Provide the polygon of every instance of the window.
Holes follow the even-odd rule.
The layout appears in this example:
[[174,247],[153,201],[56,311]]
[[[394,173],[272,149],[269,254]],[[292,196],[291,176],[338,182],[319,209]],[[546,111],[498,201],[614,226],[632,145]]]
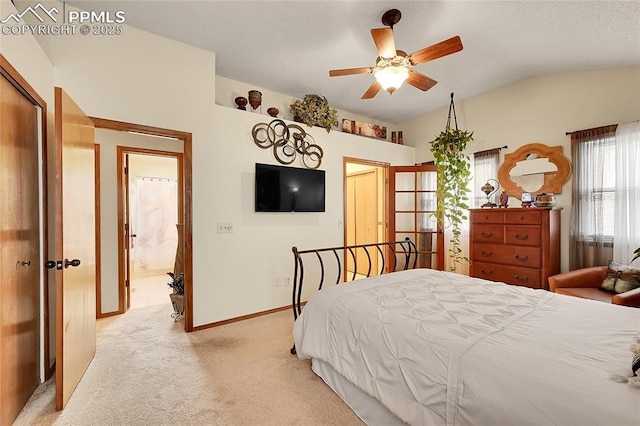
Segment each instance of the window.
[[579,150],[578,157],[582,159],[579,172],[581,178],[575,191],[580,204],[585,206],[586,210],[580,216],[582,221],[581,228],[581,238],[591,241],[601,238],[612,243],[614,234],[615,184],[615,135],[609,135],[596,140],[587,141],[579,144],[577,148]]
[[[480,207],[487,202],[486,194],[482,192],[480,188],[490,179],[497,179],[497,175],[499,162],[499,156],[500,148],[473,153],[472,169],[471,193],[471,207]],[[499,192],[497,187],[496,192],[491,196],[490,201],[498,205]],[[496,182],[492,182],[492,186],[497,186]]]
[[573,165],[574,170],[570,238],[570,269],[575,269],[606,264],[612,258],[613,250],[616,179],[615,166],[615,132],[617,125],[575,132],[571,134]]

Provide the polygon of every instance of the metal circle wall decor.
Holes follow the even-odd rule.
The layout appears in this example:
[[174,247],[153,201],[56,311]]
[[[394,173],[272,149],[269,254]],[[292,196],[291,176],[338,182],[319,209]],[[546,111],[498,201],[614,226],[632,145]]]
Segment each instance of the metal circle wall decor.
[[314,138],[310,135],[301,127],[295,124],[287,125],[282,119],[276,119],[268,123],[259,123],[254,126],[252,130],[252,136],[255,144],[261,148],[266,149],[273,148],[273,152],[276,160],[282,164],[289,165],[295,161],[297,154],[301,154],[302,162],[306,168],[316,169],[320,166],[323,155],[323,151],[321,147],[315,143]]

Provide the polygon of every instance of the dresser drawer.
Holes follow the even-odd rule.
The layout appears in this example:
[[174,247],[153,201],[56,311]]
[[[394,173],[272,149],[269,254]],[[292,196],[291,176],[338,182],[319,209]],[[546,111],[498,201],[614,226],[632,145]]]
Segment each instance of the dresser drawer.
[[474,242],[487,242],[502,243],[504,239],[504,227],[501,223],[500,225],[488,225],[480,227],[474,227],[472,237]]
[[483,243],[475,243],[473,248],[472,261],[496,263],[504,264],[508,266],[513,266],[535,268],[541,268],[541,249],[538,247],[534,247],[510,245],[499,245]]
[[504,213],[500,211],[494,211],[488,210],[486,211],[474,211],[471,215],[471,219],[472,223],[485,224],[489,224],[504,223]]
[[504,217],[505,217],[504,222],[507,224],[515,224],[536,225],[541,224],[541,211],[531,210],[533,211],[519,212],[505,212]]
[[475,262],[472,266],[472,276],[487,279],[493,281],[498,281],[510,284],[525,286],[533,288],[544,288],[540,278],[541,274],[539,269],[526,268],[511,266],[506,266],[495,264],[479,262]]
[[504,240],[506,244],[511,244],[533,246],[540,246],[541,240],[541,228],[538,226],[527,226],[505,225],[505,236]]

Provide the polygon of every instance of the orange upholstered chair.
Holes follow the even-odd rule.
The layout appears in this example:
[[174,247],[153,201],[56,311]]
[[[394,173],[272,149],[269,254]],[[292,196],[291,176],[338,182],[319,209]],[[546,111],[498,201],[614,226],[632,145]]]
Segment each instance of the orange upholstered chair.
[[562,294],[589,299],[598,300],[603,302],[635,307],[640,307],[640,288],[618,294],[606,291],[599,288],[605,278],[608,267],[606,266],[593,267],[580,269],[558,274],[548,278],[550,291]]

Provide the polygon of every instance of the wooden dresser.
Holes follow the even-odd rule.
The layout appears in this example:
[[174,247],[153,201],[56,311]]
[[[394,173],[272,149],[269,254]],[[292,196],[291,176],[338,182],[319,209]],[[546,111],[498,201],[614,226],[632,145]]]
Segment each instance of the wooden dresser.
[[472,263],[470,267],[470,276],[535,288],[548,289],[548,277],[560,272],[560,209],[530,207],[532,208],[470,209],[470,256]]

